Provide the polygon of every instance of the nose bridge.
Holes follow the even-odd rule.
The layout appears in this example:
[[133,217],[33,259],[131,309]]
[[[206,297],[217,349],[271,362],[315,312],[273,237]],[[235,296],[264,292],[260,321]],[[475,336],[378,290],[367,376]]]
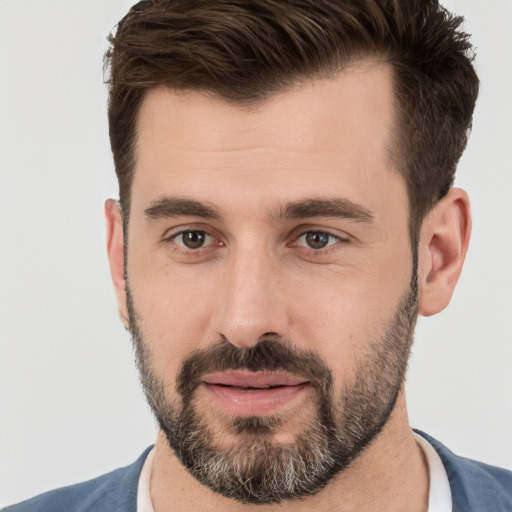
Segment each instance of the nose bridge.
[[214,320],[214,328],[216,332],[224,337],[234,345],[247,347],[256,345],[262,336],[271,334],[281,336],[285,334],[287,321],[286,314],[279,299],[279,289],[277,266],[271,253],[260,244],[248,244],[243,247],[239,247],[230,254],[226,266],[225,278],[222,285],[221,299]]

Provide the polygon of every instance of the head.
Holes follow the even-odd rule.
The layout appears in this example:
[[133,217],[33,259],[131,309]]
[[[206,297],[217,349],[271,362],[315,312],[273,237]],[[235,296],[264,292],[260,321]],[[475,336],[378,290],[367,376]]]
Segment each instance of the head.
[[381,0],[345,1],[321,0],[317,2],[293,1],[190,1],[144,0],[135,5],[119,24],[106,56],[106,65],[109,71],[109,118],[111,143],[120,190],[120,201],[125,221],[128,222],[137,140],[136,120],[143,100],[148,90],[161,86],[177,91],[204,91],[239,105],[256,105],[264,102],[271,96],[308,81],[333,76],[361,59],[370,58],[392,65],[394,96],[394,137],[389,149],[397,171],[405,178],[409,199],[411,236],[415,236],[426,213],[452,186],[457,164],[466,145],[479,84],[472,62],[473,57],[468,34],[461,31],[462,17],[452,15],[435,0]]
[[461,19],[452,16],[434,1],[281,1],[149,0],[138,3],[120,23],[106,58],[110,72],[109,120],[112,147],[120,189],[120,207],[108,202],[109,254],[121,313],[134,339],[141,376],[149,402],[174,453],[193,476],[213,490],[243,502],[274,502],[313,494],[348,467],[396,419],[417,313],[433,314],[446,306],[461,269],[469,234],[468,204],[464,193],[450,190],[458,160],[465,146],[478,87],[467,36],[459,31]]

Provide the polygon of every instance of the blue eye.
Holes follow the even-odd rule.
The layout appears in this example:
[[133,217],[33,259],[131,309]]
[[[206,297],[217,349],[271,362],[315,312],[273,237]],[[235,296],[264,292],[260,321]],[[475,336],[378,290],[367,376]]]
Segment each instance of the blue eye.
[[336,236],[326,232],[320,231],[309,231],[299,236],[296,242],[298,246],[306,247],[311,249],[318,250],[323,249],[340,241],[340,238]]
[[178,233],[172,237],[172,238],[176,244],[184,248],[192,250],[196,250],[213,243],[214,239],[211,235],[207,234],[205,231],[195,230],[189,230]]

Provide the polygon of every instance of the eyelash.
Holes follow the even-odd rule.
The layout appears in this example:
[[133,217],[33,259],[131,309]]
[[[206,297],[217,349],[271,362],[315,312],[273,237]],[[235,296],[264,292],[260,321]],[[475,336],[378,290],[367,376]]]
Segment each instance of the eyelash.
[[211,238],[215,241],[216,238],[205,230],[203,229],[191,228],[183,229],[180,231],[164,238],[163,242],[175,244],[173,249],[187,255],[192,254],[201,255],[205,250],[211,249],[212,246],[221,247],[225,245],[223,242],[218,241],[215,243],[204,246],[199,247],[196,249],[192,249],[180,244],[175,240],[184,235],[188,233],[192,233],[201,234]]
[[[323,256],[335,250],[339,249],[339,245],[346,245],[350,243],[350,239],[332,233],[324,229],[308,229],[301,232],[296,236],[293,237],[292,241],[287,244],[287,247],[298,247],[309,256],[313,255],[317,257]],[[196,249],[188,248],[178,243],[176,239],[188,233],[192,233],[201,234],[211,238],[215,241],[216,237],[204,229],[192,228],[183,229],[164,238],[162,242],[174,244],[173,250],[181,253],[187,255],[193,254],[199,256],[213,247],[224,247],[225,243],[220,241],[199,247]],[[327,245],[323,248],[316,249],[300,245],[296,242],[310,233],[321,235],[325,235],[329,237],[329,242],[334,239],[334,242]]]
[[[345,245],[349,243],[348,237],[344,239],[341,235],[336,235],[326,230],[318,229],[319,230],[312,229],[308,229],[297,236],[288,246],[295,247],[300,247],[304,251],[311,255],[319,256],[323,256],[328,254],[333,251],[339,249],[339,245]],[[317,249],[310,247],[305,246],[301,246],[297,243],[301,238],[306,236],[311,233],[317,235],[326,235],[330,239],[327,246]]]

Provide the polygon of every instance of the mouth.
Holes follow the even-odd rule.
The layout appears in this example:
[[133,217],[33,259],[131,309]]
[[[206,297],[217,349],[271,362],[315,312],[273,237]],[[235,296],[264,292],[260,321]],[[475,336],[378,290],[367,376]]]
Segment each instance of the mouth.
[[253,372],[243,371],[229,371],[224,373],[210,374],[203,378],[202,384],[215,404],[229,414],[239,416],[260,416],[275,413],[287,406],[303,395],[310,386],[310,382],[303,378],[284,373]]

